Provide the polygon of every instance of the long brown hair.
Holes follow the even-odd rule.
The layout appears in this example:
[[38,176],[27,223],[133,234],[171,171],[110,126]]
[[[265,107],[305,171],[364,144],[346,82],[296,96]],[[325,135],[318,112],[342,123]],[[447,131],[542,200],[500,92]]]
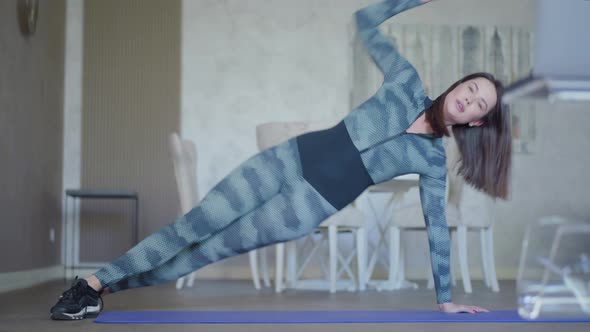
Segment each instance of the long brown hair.
[[483,123],[480,127],[465,125],[452,125],[452,131],[461,157],[458,172],[469,184],[493,197],[506,199],[508,195],[512,150],[512,140],[509,109],[507,105],[502,104],[502,96],[504,92],[503,84],[490,73],[481,72],[468,75],[453,84],[442,94],[436,99],[426,113],[426,119],[434,130],[434,134],[440,136],[450,136],[445,124],[443,109],[445,99],[449,92],[462,83],[477,78],[485,78],[494,84],[497,95],[497,102],[494,108],[482,118]]

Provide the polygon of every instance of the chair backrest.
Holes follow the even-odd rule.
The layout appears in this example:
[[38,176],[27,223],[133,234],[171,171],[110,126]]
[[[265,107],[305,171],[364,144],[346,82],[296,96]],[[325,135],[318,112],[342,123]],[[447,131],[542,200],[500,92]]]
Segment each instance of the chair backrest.
[[[445,146],[445,150],[447,155],[448,183],[448,197],[447,201],[450,208],[448,211],[452,213],[459,213],[459,219],[461,224],[476,227],[486,227],[490,225],[494,222],[494,218],[491,216],[491,212],[493,201],[488,195],[474,189],[466,188],[464,177],[458,174],[458,162],[460,158],[460,153],[456,144],[455,140],[451,137]],[[468,196],[463,197],[466,191]]]
[[309,132],[325,129],[332,127],[335,123],[323,121],[319,121],[315,122],[272,122],[260,124],[256,127],[257,143],[259,150],[261,151],[281,143],[293,137]]
[[197,154],[195,144],[189,140],[183,139],[176,133],[169,134],[169,146],[173,162],[175,175],[180,201],[181,214],[186,214],[197,204],[199,200],[196,171],[197,171]]

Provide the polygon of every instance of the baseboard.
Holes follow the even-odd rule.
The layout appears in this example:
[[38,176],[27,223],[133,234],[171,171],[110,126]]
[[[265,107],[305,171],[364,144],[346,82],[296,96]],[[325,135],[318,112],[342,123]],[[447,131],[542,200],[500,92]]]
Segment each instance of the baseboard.
[[[0,293],[30,287],[48,281],[64,278],[64,269],[63,265],[58,265],[40,269],[0,273]],[[251,280],[251,272],[249,266],[215,265],[211,265],[202,269],[197,272],[197,278],[205,280]],[[514,268],[497,268],[497,276],[499,280],[516,280],[518,270]],[[81,277],[89,275],[96,272],[97,268],[78,268],[76,269],[67,271],[67,275],[70,279],[77,275]],[[427,275],[425,270],[410,269],[406,273],[406,278],[414,280],[426,280]],[[321,276],[321,269],[317,268],[311,268],[304,274],[303,278],[316,278]],[[483,276],[480,269],[476,268],[471,268],[470,273],[472,280],[482,280]],[[388,278],[387,274],[383,271],[376,271],[372,278],[376,280],[383,280]],[[274,279],[274,267],[269,265],[269,272],[271,280]],[[462,280],[458,270],[456,276],[458,280]]]
[[[245,266],[219,266],[211,265],[200,270],[196,273],[199,279],[224,279],[247,280],[251,279],[251,272],[249,267]],[[516,280],[518,269],[514,268],[499,268],[497,271],[497,278],[500,280]],[[406,278],[414,280],[427,280],[426,270],[417,270],[412,270],[406,271]],[[322,275],[321,268],[309,268],[304,274],[302,278],[316,278]],[[470,278],[473,280],[483,280],[483,275],[481,269],[473,268],[470,271]],[[384,280],[388,278],[387,272],[383,271],[376,271],[373,275],[373,279]],[[270,279],[274,279],[275,274],[273,266],[269,266]],[[461,275],[457,268],[456,273],[457,280],[462,280]]]
[[62,264],[54,266],[38,269],[10,272],[6,272],[0,273],[0,293],[30,287],[45,282],[62,278],[64,277],[64,268]]

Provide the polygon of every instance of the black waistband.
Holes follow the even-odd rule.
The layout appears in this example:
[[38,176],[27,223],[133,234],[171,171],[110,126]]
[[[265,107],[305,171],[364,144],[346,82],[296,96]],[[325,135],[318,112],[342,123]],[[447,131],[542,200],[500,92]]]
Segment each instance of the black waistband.
[[297,137],[298,146],[304,178],[332,205],[339,210],[352,202],[369,186],[374,184],[362,162],[359,152],[354,145],[350,137],[343,121],[334,127],[329,129],[308,133]]

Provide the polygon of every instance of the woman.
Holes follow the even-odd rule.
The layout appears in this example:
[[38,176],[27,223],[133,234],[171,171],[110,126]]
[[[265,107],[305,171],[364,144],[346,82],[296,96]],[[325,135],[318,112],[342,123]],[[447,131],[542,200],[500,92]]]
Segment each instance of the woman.
[[296,137],[251,157],[216,185],[195,208],[172,224],[151,235],[122,256],[87,278],[76,280],[51,310],[52,319],[80,319],[97,315],[100,310],[99,294],[172,281],[210,263],[264,246],[301,237],[309,233],[321,222],[350,203],[368,187],[403,174],[420,173],[420,195],[428,233],[437,299],[440,310],[446,312],[467,312],[488,311],[482,308],[455,304],[451,301],[449,259],[450,243],[445,214],[446,167],[442,136],[449,135],[448,128],[452,128],[462,159],[459,171],[470,184],[494,197],[506,198],[511,144],[508,112],[501,105],[502,85],[489,74],[479,73],[468,76],[452,85],[446,92],[433,101],[426,96],[419,77],[414,68],[395,50],[390,41],[379,32],[378,25],[398,13],[430,0],[387,0],[356,12],[357,28],[366,48],[384,75],[384,83],[374,96],[359,106],[333,128]]

